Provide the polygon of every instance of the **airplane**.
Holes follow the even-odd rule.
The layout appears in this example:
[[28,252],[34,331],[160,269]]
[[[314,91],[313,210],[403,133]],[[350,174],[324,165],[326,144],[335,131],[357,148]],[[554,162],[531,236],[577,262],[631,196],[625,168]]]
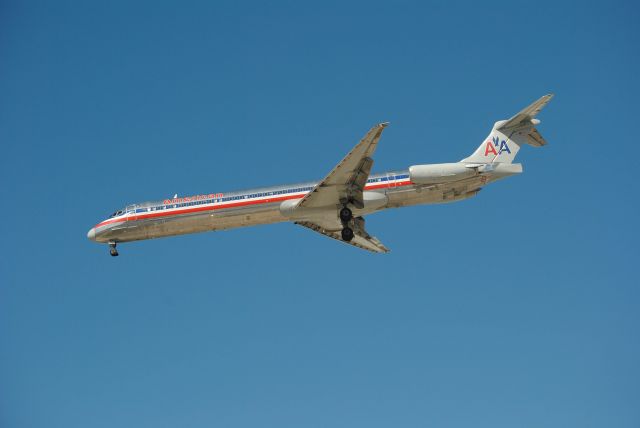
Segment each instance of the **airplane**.
[[109,244],[111,256],[118,256],[117,244],[127,242],[186,234],[289,221],[344,243],[375,253],[386,253],[390,250],[366,231],[364,216],[386,209],[425,204],[445,203],[463,200],[476,195],[484,185],[523,172],[522,164],[512,162],[523,144],[538,147],[548,144],[535,127],[541,122],[535,117],[554,96],[548,93],[509,119],[495,122],[489,135],[471,155],[458,162],[450,163],[415,165],[403,170],[372,174],[373,155],[387,122],[376,125],[355,146],[321,181],[252,189],[238,192],[200,194],[183,197],[174,196],[163,200],[127,205],[90,229],[86,237],[92,241]]

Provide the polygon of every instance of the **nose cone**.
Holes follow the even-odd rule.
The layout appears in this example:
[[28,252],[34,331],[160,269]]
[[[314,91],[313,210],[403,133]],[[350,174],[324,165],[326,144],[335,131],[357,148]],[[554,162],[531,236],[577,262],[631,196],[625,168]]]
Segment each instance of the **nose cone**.
[[90,240],[95,241],[95,229],[93,228],[89,230],[87,234],[87,238]]

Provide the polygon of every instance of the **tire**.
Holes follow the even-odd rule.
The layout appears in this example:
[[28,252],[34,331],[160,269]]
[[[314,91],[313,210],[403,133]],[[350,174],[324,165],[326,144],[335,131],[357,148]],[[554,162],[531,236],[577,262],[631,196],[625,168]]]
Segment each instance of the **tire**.
[[341,234],[342,240],[346,241],[344,242],[349,242],[353,239],[354,235],[352,228],[346,227],[342,229]]
[[353,215],[351,210],[349,208],[345,207],[340,210],[339,215],[340,219],[343,223],[347,223],[351,220]]

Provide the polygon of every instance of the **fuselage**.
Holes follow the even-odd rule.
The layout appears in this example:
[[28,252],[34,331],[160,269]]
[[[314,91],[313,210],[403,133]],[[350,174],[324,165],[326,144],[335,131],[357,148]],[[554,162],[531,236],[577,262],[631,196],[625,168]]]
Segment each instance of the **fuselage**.
[[[88,238],[98,242],[118,243],[209,231],[214,231],[246,226],[301,220],[304,213],[287,210],[316,186],[317,182],[306,182],[296,184],[259,188],[235,192],[202,194],[129,205],[96,225],[88,232]],[[476,173],[472,176],[457,180],[453,177],[441,183],[419,184],[412,181],[409,169],[370,175],[364,188],[364,208],[353,208],[354,215],[364,215],[389,208],[413,205],[448,202],[467,198],[474,195],[481,186],[506,174],[486,173]],[[332,215],[337,215],[337,211],[330,211]]]

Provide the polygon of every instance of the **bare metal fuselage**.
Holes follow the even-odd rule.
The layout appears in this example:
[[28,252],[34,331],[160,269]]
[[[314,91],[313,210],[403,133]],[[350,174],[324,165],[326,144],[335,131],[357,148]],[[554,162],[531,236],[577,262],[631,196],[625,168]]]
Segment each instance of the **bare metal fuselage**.
[[[315,186],[315,182],[255,189],[230,193],[189,197],[130,205],[114,216],[96,225],[89,233],[89,238],[98,242],[119,243],[193,233],[223,230],[240,227],[289,221],[304,221],[306,215],[314,216],[323,215],[337,217],[338,209],[324,210],[324,214],[315,212],[309,213],[298,210],[287,210],[287,206],[293,206]],[[451,202],[474,196],[480,188],[487,183],[521,171],[493,171],[489,173],[476,173],[471,177],[426,185],[413,183],[407,170],[371,175],[365,187],[364,207],[359,209],[352,206],[354,216],[361,216],[385,209],[415,205]]]

